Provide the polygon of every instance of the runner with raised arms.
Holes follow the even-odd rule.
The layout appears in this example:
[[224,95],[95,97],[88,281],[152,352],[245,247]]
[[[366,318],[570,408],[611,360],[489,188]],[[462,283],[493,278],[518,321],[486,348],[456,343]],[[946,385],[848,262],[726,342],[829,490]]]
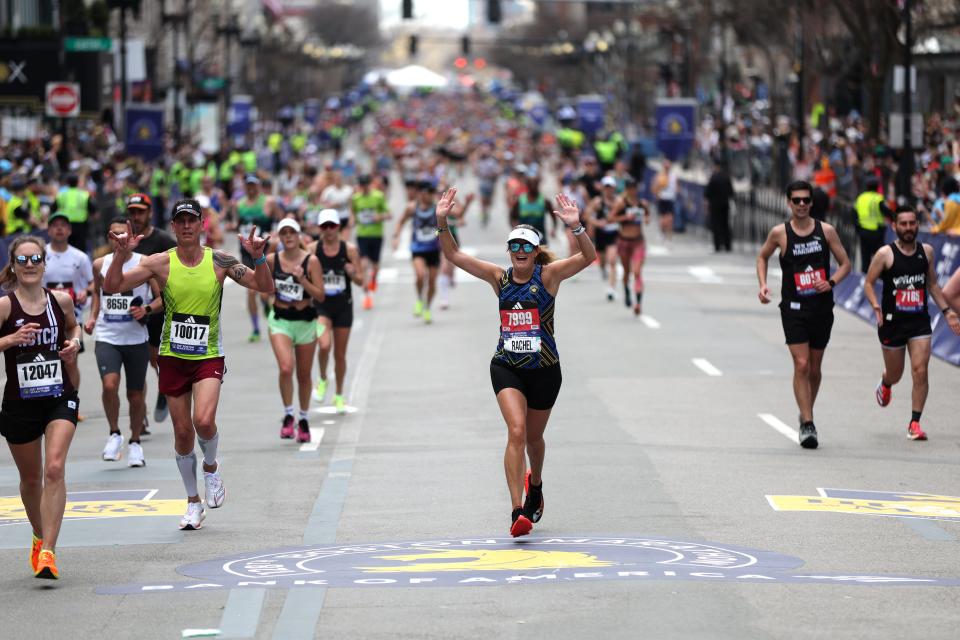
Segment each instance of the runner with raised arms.
[[232,255],[201,246],[202,210],[196,200],[184,199],[175,203],[171,216],[178,247],[165,252],[146,257],[125,273],[122,269],[143,236],[134,234],[130,225],[126,233],[114,234],[116,245],[113,260],[104,277],[103,291],[108,294],[133,289],[154,277],[160,285],[164,303],[164,323],[159,357],[160,391],[166,395],[174,429],[176,460],[187,494],[187,510],[180,524],[181,529],[200,529],[205,516],[197,490],[195,437],[202,449],[206,504],[211,508],[221,507],[225,494],[217,457],[219,437],[216,422],[216,414],[225,367],[220,317],[223,282],[228,277],[245,287],[263,293],[273,293],[273,282],[264,251],[269,238],[257,238],[252,228],[247,237],[239,236],[240,244],[252,259],[254,267],[250,270]]
[[448,227],[447,216],[455,201],[456,189],[450,188],[436,206],[439,236],[443,253],[453,264],[490,285],[499,299],[500,317],[500,338],[490,366],[492,384],[508,431],[508,439],[504,457],[504,467],[512,508],[510,533],[515,537],[528,534],[543,514],[542,472],[545,450],[543,434],[560,389],[561,377],[558,351],[554,336],[554,302],[561,282],[588,267],[596,257],[596,251],[580,220],[580,212],[575,201],[559,193],[556,200],[561,209],[552,214],[567,225],[578,240],[580,252],[565,259],[557,259],[542,246],[539,232],[530,225],[519,225],[510,232],[506,244],[512,265],[507,269],[475,258],[460,250]]

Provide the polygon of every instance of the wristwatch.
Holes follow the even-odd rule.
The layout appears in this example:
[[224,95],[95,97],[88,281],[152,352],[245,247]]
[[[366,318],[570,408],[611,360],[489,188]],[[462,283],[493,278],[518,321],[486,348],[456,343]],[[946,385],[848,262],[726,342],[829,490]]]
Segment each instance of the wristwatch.
[[828,284],[830,285],[831,289],[835,288],[836,284],[836,282],[831,278],[832,279],[828,279]]
[[143,307],[146,314],[148,315],[152,313],[152,308],[150,304],[148,304]]

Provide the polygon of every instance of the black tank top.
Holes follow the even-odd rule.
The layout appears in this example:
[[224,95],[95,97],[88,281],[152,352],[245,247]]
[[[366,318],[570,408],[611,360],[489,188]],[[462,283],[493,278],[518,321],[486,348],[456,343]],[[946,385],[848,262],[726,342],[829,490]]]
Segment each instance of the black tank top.
[[905,256],[894,241],[890,244],[893,254],[893,262],[890,268],[882,272],[883,292],[881,306],[885,321],[898,321],[928,317],[927,300],[927,276],[929,265],[926,253],[921,243],[917,243],[914,254]]
[[[282,270],[279,249],[275,253],[274,265],[272,275],[275,287],[275,300],[291,305],[296,305],[305,299],[310,300],[310,295],[304,288],[302,284],[298,283],[292,275]],[[317,316],[312,304],[302,309],[278,307],[274,304],[274,313],[277,318],[289,320],[313,320]],[[309,280],[308,265],[310,257],[308,253],[301,265],[305,278]]]
[[348,303],[352,303],[352,287],[350,278],[347,273],[345,267],[348,261],[346,242],[340,241],[338,253],[331,258],[324,253],[322,241],[317,244],[316,254],[321,264],[323,275],[325,293],[327,298],[333,297],[338,300],[344,300]]
[[64,313],[53,295],[48,289],[44,289],[47,301],[45,310],[37,315],[26,314],[13,291],[7,295],[11,305],[9,317],[0,327],[0,337],[14,334],[25,323],[35,323],[42,327],[32,344],[24,346],[14,345],[4,351],[5,370],[7,379],[3,396],[4,402],[26,402],[57,397],[74,390],[57,352],[62,349],[65,342]]
[[814,288],[817,282],[829,280],[830,254],[820,220],[814,220],[814,230],[808,235],[799,237],[788,220],[785,224],[787,243],[786,250],[780,254],[779,260],[782,272],[781,309],[785,311],[817,312],[831,309],[834,303],[832,290],[821,293]]

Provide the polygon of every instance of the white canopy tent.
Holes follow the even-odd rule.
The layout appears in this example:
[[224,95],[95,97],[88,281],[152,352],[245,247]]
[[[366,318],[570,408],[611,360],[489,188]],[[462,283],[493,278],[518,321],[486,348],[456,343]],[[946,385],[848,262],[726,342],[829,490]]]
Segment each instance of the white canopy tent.
[[448,80],[443,76],[419,65],[410,65],[405,67],[387,72],[385,76],[387,83],[395,88],[402,89],[411,89],[423,87],[428,88],[442,88],[448,86]]

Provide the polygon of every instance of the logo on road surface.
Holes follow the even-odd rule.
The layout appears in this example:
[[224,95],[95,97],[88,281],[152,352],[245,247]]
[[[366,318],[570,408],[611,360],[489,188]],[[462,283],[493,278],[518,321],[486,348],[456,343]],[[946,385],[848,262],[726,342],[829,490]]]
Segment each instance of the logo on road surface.
[[[110,491],[73,492],[67,494],[67,501],[64,516],[64,520],[137,517],[142,516],[182,516],[184,500],[151,500],[157,490],[116,490]],[[5,526],[28,523],[24,507],[19,496],[0,497],[0,526]]]
[[818,496],[770,495],[765,496],[772,508],[778,511],[832,512],[836,513],[930,519],[952,521],[960,521],[960,497],[920,493],[827,489],[817,488]]
[[680,581],[881,584],[960,586],[960,580],[903,576],[800,574],[794,572],[804,561],[787,555],[723,544],[655,538],[577,537],[516,539],[488,538],[289,548],[224,557],[179,567],[176,572],[199,581],[107,586],[96,589],[101,594],[155,593],[214,589],[324,587],[440,587],[542,584],[619,580],[640,581]]

